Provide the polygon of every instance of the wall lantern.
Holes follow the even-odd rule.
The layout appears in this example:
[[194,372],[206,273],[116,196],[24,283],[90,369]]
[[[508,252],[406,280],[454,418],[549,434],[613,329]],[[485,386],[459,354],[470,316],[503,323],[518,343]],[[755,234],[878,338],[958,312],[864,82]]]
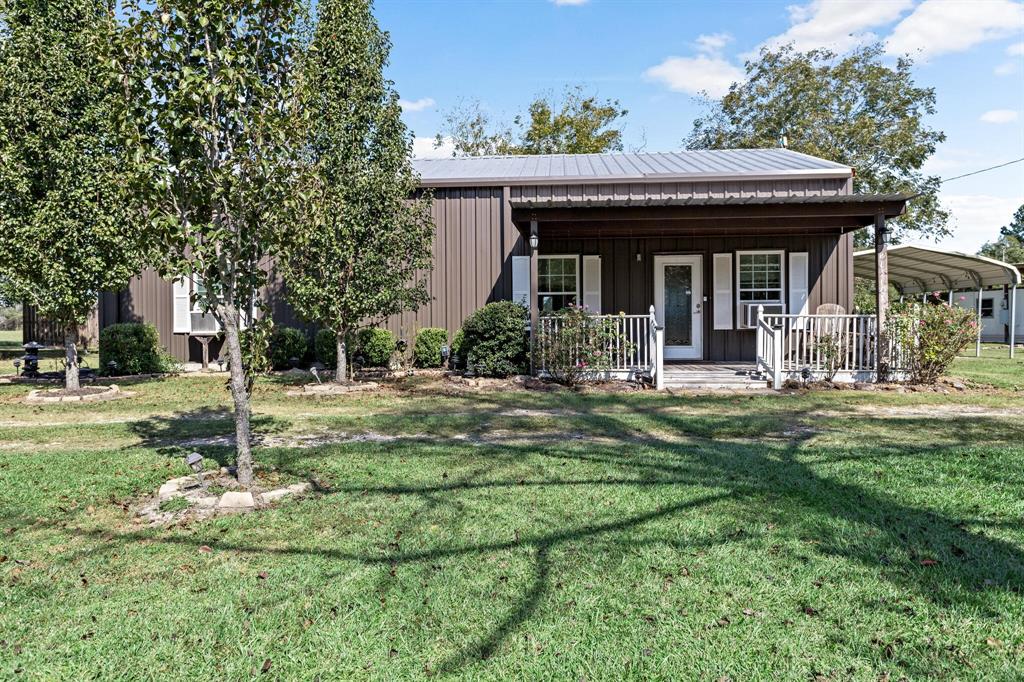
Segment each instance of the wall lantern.
[[642,256],[641,252],[636,252],[635,257],[637,262],[641,262],[642,260]]
[[537,233],[532,233],[529,238],[529,245],[532,250],[537,250],[539,243],[539,239]]

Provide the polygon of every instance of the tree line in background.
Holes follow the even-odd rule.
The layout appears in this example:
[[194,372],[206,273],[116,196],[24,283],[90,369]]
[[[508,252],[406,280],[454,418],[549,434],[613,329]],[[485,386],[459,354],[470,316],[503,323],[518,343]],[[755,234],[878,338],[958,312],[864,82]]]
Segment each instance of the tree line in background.
[[103,0],[0,0],[0,275],[5,297],[30,302],[40,313],[67,327],[65,388],[78,389],[76,326],[83,323],[101,291],[123,289],[144,266],[156,267],[166,277],[193,280],[192,303],[213,316],[223,328],[236,427],[238,480],[245,486],[253,481],[249,418],[252,376],[269,335],[270,317],[261,313],[261,295],[276,270],[284,275],[288,294],[299,313],[336,333],[339,340],[366,318],[391,314],[423,301],[433,227],[423,201],[406,201],[417,185],[410,164],[411,137],[402,123],[393,84],[382,76],[391,44],[373,17],[369,0],[320,0],[313,18],[301,0],[188,0],[116,6]]
[[[938,202],[939,178],[925,174],[921,168],[946,135],[925,125],[925,117],[935,113],[935,89],[918,87],[912,78],[912,59],[899,58],[892,67],[883,63],[883,46],[878,44],[861,47],[843,55],[822,49],[800,52],[789,46],[762,49],[757,58],[745,63],[745,81],[733,84],[723,99],[702,98],[705,111],[693,124],[683,146],[692,150],[779,147],[785,142],[789,149],[856,167],[855,193],[914,193],[905,215],[891,222],[895,241],[915,235],[937,238],[949,235],[949,215]],[[461,105],[446,113],[435,147],[450,141],[456,155],[591,153],[623,151],[623,128],[628,113],[617,100],[602,100],[579,86],[567,89],[560,102],[545,94],[534,98],[525,113],[516,114],[511,126],[496,121],[477,101]],[[857,234],[858,243],[864,244],[869,237],[864,229]]]

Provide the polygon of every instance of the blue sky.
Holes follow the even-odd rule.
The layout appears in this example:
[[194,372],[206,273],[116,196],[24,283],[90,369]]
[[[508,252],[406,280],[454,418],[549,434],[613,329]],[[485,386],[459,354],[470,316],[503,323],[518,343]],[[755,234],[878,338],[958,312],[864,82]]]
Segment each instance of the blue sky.
[[[390,31],[394,45],[390,72],[405,103],[405,119],[417,138],[417,154],[435,154],[428,140],[439,131],[443,112],[463,100],[477,99],[496,119],[508,121],[539,92],[559,93],[566,85],[579,84],[605,98],[618,98],[629,111],[625,132],[626,149],[667,151],[679,149],[701,107],[695,95],[702,88],[719,95],[741,72],[743,59],[764,44],[794,41],[799,49],[826,46],[843,51],[863,41],[884,40],[893,54],[910,53],[916,57],[916,81],[936,89],[938,112],[929,123],[949,136],[925,170],[946,178],[1024,156],[1024,3],[1011,0],[851,0],[692,2],[638,0],[377,0],[376,13],[383,28]],[[954,214],[956,235],[942,244],[971,252],[994,235],[1024,200],[1024,167],[1024,163],[944,185],[943,200]]]

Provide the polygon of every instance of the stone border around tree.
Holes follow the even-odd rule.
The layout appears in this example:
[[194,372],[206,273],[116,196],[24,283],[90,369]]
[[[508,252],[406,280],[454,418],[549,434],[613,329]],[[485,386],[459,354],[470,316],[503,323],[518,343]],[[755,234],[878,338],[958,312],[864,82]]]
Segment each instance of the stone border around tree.
[[[231,476],[227,468],[203,472],[203,480],[206,485],[200,485],[197,475],[190,475],[170,479],[160,486],[155,495],[137,507],[136,513],[140,520],[153,525],[168,525],[188,516],[196,518],[206,518],[219,515],[250,512],[263,508],[288,496],[305,494],[312,490],[313,483],[306,481],[264,491],[228,490],[220,494],[211,494],[207,487],[211,483],[223,482],[224,477]],[[176,510],[165,509],[165,504],[174,499],[182,499],[186,505]]]
[[286,391],[286,395],[290,397],[321,396],[341,395],[376,390],[381,386],[375,382],[357,382],[346,384],[332,383],[314,384],[306,384],[295,390]]
[[40,389],[32,390],[25,399],[26,403],[35,404],[89,402],[97,402],[129,398],[136,394],[131,391],[123,391],[115,384],[107,387],[97,386],[84,387],[76,393],[66,394],[64,388],[48,389]]

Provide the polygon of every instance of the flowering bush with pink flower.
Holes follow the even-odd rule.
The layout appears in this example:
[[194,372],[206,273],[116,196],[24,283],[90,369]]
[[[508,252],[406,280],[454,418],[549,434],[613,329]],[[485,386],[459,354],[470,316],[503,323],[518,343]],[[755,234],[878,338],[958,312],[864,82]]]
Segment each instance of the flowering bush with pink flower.
[[887,321],[887,332],[893,343],[893,367],[906,371],[910,383],[931,384],[938,380],[945,372],[959,353],[978,336],[978,322],[975,311],[941,302],[936,304],[906,303],[891,305]]
[[534,350],[536,364],[554,381],[570,386],[598,378],[611,366],[611,348],[630,355],[631,346],[614,319],[593,314],[582,306],[570,305],[542,318]]

